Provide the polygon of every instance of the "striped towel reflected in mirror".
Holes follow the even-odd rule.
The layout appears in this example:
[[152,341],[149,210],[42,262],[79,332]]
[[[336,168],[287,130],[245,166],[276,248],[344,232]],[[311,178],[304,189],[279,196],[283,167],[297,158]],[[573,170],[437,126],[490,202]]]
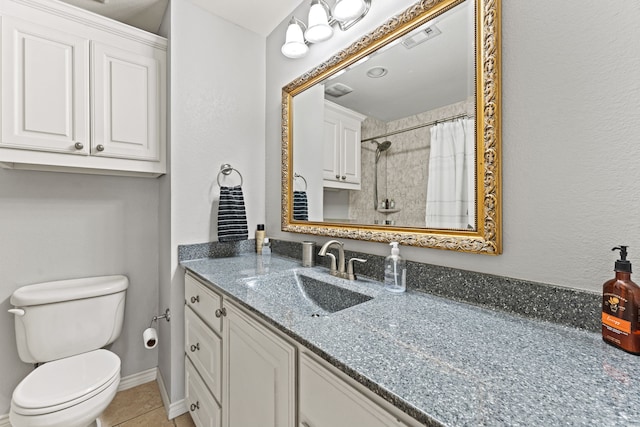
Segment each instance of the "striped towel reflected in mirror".
[[293,191],[293,220],[308,221],[308,203],[306,191]]
[[232,187],[220,186],[220,199],[218,211],[218,238],[219,242],[224,242],[244,240],[248,240],[248,230],[246,214],[243,194],[241,186],[236,186]]

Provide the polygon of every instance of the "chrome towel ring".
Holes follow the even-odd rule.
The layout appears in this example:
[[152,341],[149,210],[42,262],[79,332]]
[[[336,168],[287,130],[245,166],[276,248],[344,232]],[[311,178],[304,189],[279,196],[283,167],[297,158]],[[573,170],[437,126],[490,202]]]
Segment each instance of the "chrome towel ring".
[[220,175],[223,174],[226,176],[230,175],[234,170],[240,177],[241,183],[240,181],[240,186],[244,185],[243,184],[243,177],[241,173],[236,169],[234,168],[229,164],[222,164],[220,168],[220,171],[217,176],[217,182],[219,186],[222,186],[220,182]]
[[294,173],[294,179],[297,178],[299,178],[303,180],[304,182],[305,188],[304,186],[304,191],[306,191],[308,186],[307,183],[306,179],[301,175],[297,173]]

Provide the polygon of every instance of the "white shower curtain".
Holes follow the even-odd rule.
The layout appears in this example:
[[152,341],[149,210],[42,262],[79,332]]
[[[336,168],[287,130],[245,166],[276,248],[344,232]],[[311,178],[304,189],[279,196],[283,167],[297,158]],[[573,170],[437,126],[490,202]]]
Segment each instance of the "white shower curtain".
[[426,227],[431,228],[443,228],[466,229],[475,227],[475,130],[474,119],[459,119],[454,121],[437,124],[431,127],[430,156],[429,162],[426,209]]

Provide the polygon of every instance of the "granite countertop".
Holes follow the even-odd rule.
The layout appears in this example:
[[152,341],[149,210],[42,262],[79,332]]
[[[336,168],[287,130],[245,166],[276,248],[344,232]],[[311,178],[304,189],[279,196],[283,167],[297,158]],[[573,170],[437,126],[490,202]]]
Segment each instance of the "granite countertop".
[[[383,290],[379,282],[358,279],[355,283],[332,277],[324,267],[302,268],[297,261],[273,255],[266,271],[261,259],[252,253],[229,258],[213,258],[183,261],[182,266],[203,279],[359,382],[416,419],[428,425],[463,426],[513,426],[640,425],[640,358],[604,344],[599,334],[545,322],[523,318],[418,292],[392,294]],[[296,273],[316,278],[371,296],[371,300],[331,314],[312,318],[309,307],[292,296],[291,282]]]

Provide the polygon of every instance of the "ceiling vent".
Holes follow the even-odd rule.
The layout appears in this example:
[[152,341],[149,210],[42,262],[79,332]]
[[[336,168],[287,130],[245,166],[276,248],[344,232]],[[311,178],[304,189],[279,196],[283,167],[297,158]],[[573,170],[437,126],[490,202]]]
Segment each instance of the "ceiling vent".
[[402,40],[402,44],[408,49],[413,48],[420,44],[425,42],[441,34],[441,32],[434,24],[428,27],[415,33],[409,35]]
[[325,88],[325,94],[337,98],[345,95],[352,92],[353,90],[352,88],[344,84],[340,83],[336,83],[332,85]]

